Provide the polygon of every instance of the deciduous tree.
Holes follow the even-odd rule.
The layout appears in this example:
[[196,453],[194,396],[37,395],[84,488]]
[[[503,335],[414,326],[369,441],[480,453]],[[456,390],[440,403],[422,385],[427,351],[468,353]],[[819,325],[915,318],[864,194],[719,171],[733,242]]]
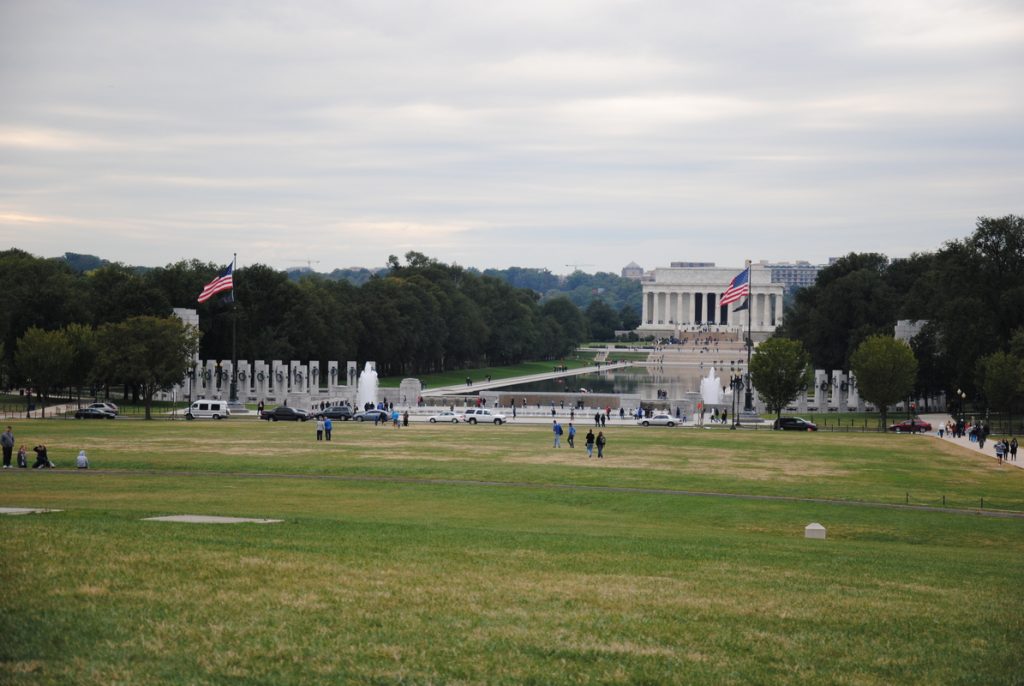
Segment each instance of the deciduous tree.
[[913,389],[917,374],[917,361],[912,350],[905,342],[884,335],[876,335],[868,338],[861,343],[852,356],[850,365],[856,377],[859,390],[862,396],[877,407],[881,415],[881,424],[885,426],[888,406],[906,398]]
[[751,358],[750,369],[751,381],[769,410],[780,417],[782,409],[795,398],[805,385],[810,358],[800,341],[776,337],[759,344]]
[[67,384],[73,358],[73,349],[67,334],[62,331],[46,331],[36,327],[30,327],[18,341],[15,356],[15,362],[20,378],[30,386],[34,387],[43,400],[42,413],[45,417],[45,406],[51,390]]
[[199,332],[175,317],[138,316],[120,322],[106,324],[97,331],[97,376],[106,381],[114,381],[139,386],[145,406],[145,419],[151,419],[152,400],[155,393],[182,380],[198,346]]

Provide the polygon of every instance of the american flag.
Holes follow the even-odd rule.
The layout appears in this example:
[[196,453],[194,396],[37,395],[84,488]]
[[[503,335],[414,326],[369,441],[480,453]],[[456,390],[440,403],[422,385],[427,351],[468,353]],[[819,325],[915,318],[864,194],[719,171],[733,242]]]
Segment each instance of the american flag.
[[720,296],[720,306],[726,306],[743,298],[749,296],[750,289],[749,282],[749,266],[739,274],[733,278],[729,286]]
[[198,302],[201,303],[205,302],[218,293],[233,290],[233,263],[227,266],[219,275],[210,282],[204,286],[203,290],[198,297]]

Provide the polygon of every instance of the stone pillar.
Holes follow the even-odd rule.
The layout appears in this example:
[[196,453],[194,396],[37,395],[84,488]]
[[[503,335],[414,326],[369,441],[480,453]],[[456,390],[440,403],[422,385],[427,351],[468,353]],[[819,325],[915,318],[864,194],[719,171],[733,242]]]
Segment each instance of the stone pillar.
[[820,411],[825,411],[825,390],[827,387],[827,375],[825,371],[820,369],[816,369],[814,376],[815,381],[813,405]]
[[216,384],[217,380],[216,373],[216,361],[212,360],[206,360],[203,376],[204,380],[204,396],[207,398],[216,398]]
[[230,388],[233,370],[232,360],[225,360],[221,362],[221,373],[220,396],[225,399],[230,399]]
[[668,306],[669,312],[668,319],[668,323],[675,325],[679,322],[678,313],[678,293],[674,292],[670,292],[668,295]]
[[422,393],[422,384],[418,379],[412,378],[405,378],[400,382],[399,393],[399,397],[394,401],[396,405],[400,405],[406,407],[415,407],[419,398]]
[[268,367],[264,361],[261,360],[254,362],[253,376],[254,378],[254,392],[257,402],[265,400],[268,394],[270,371]]
[[849,393],[847,402],[849,406],[856,407],[858,412],[864,412],[863,402],[859,394],[859,390],[857,386],[856,379],[851,371],[848,376],[849,389]]
[[838,403],[839,411],[843,412],[848,409],[849,391],[848,375],[840,371],[838,376],[839,382],[838,388],[839,398]]
[[322,391],[321,374],[321,367],[319,361],[311,361],[309,364],[309,381],[310,393],[318,394]]
[[842,375],[842,370],[832,370],[831,389],[831,395],[829,403],[829,407],[838,410],[840,406],[840,399],[841,391],[840,387]]
[[238,360],[237,383],[237,388],[238,398],[240,402],[245,402],[248,398],[250,394],[251,376],[251,370],[246,360]]
[[347,361],[345,371],[345,379],[344,383],[353,388],[356,388],[358,384],[359,370],[357,361]]
[[288,381],[288,367],[280,360],[272,360],[272,394],[279,403],[287,397]]
[[718,303],[717,294],[709,292],[704,296],[707,303],[707,309],[709,314],[708,319],[708,324],[718,324]]

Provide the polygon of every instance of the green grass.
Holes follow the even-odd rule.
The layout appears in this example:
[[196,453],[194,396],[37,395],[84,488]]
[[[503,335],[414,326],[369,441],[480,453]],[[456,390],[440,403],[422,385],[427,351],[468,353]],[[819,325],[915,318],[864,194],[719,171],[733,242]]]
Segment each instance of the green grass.
[[[593,365],[594,352],[576,352],[559,360],[530,361],[515,365],[465,369],[433,374],[415,375],[430,388],[464,384],[467,376],[477,382],[483,382],[489,374],[493,380],[551,372],[554,367],[563,365],[569,369],[576,369]],[[398,387],[404,376],[381,377],[379,383],[381,387]]]
[[[1024,626],[1024,520],[874,507],[556,488],[551,485],[638,486],[849,499],[863,502],[902,501],[906,488],[968,500],[981,493],[1023,512],[1024,473],[932,439],[909,436],[757,433],[609,428],[609,459],[587,462],[579,450],[551,450],[545,426],[415,426],[399,430],[338,422],[332,444],[313,442],[312,426],[250,422],[19,422],[13,426],[19,443],[45,440],[60,465],[85,446],[99,471],[0,472],[0,506],[58,507],[61,513],[0,519],[0,684],[603,683],[1016,684],[1024,677],[1019,642]],[[184,513],[284,518],[277,526],[203,526],[139,521],[145,516]],[[801,531],[812,520],[829,527],[828,541],[807,541]],[[426,478],[516,482],[516,486],[428,482]]]

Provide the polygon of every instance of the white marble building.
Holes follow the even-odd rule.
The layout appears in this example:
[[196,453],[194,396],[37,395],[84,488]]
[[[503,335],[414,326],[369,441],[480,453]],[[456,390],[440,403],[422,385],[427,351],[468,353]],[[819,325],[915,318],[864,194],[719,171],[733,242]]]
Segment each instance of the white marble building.
[[[747,324],[747,311],[733,312],[743,301],[725,307],[719,306],[719,299],[733,278],[742,271],[743,267],[669,267],[653,269],[653,275],[642,282],[642,317],[637,332],[642,335],[668,336],[707,325],[711,330],[745,332]],[[753,265],[751,269],[751,334],[755,341],[765,340],[773,334],[783,317],[783,284],[772,283],[771,269]]]

